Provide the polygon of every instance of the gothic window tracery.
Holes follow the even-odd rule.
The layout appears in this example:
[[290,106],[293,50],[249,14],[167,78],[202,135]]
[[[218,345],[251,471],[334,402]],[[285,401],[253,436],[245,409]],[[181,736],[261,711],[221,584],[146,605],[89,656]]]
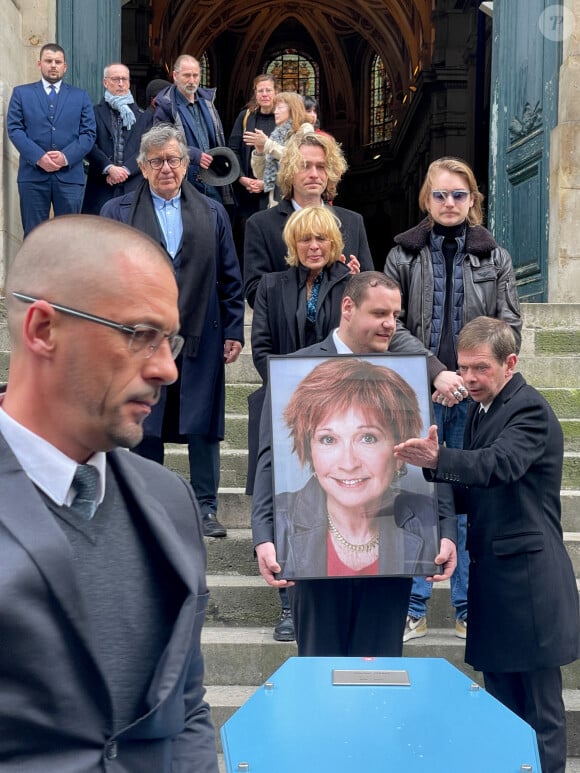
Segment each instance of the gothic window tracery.
[[370,86],[370,143],[374,144],[391,140],[393,125],[393,115],[392,111],[393,93],[392,85],[382,59],[376,54],[371,61]]
[[266,71],[275,77],[281,91],[296,91],[304,96],[309,95],[318,98],[319,94],[319,68],[317,63],[305,54],[294,49],[287,48],[276,53],[267,64]]

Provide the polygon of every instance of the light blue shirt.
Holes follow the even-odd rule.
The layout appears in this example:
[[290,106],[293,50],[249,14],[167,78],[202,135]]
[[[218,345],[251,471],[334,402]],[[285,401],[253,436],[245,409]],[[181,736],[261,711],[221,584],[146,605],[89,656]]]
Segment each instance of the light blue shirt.
[[[16,421],[0,407],[0,431],[26,474],[34,484],[50,498],[58,506],[71,506],[77,492],[71,486],[77,466],[77,462],[63,454],[60,450]],[[103,501],[105,491],[106,457],[105,452],[97,452],[86,462],[98,469],[99,475],[98,497],[97,505]]]
[[162,231],[166,246],[167,251],[174,261],[182,240],[183,230],[183,226],[180,201],[181,197],[181,192],[175,197],[169,200],[164,199],[158,195],[150,188],[153,203],[158,221]]
[[61,83],[62,85],[62,80],[55,83],[50,83],[43,78],[41,79],[46,95],[49,96],[50,92],[51,86],[54,86],[55,92],[57,96],[60,91]]

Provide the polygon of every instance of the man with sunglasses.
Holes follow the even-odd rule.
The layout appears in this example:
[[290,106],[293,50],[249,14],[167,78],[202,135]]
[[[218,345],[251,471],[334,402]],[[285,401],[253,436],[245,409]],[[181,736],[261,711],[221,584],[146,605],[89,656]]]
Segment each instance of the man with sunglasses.
[[[398,336],[416,339],[440,361],[443,373],[432,397],[440,443],[453,448],[462,448],[467,409],[467,391],[459,376],[454,375],[457,369],[457,338],[465,323],[481,315],[502,319],[511,326],[519,349],[521,337],[521,319],[514,271],[509,253],[498,245],[490,233],[482,225],[482,197],[471,168],[461,159],[443,157],[430,164],[419,195],[419,206],[428,216],[419,225],[395,237],[396,246],[387,255],[384,273],[400,285],[402,296],[402,312],[398,321]],[[467,623],[467,594],[469,559],[466,549],[466,516],[458,513],[458,563],[451,580],[451,600],[455,610],[455,635],[465,640]],[[427,602],[431,595],[433,585],[422,578],[414,579],[404,641],[425,636],[427,632]]]
[[179,380],[163,392],[162,398],[145,423],[145,438],[134,451],[161,463],[164,459],[164,442],[187,443],[191,482],[202,510],[204,535],[210,537],[226,537],[226,529],[217,519],[217,501],[220,472],[219,445],[225,434],[225,365],[235,362],[242,350],[244,306],[241,276],[229,219],[222,205],[198,192],[186,179],[189,160],[185,139],[181,130],[170,124],[157,124],[142,136],[138,161],[144,180],[135,192],[111,200],[103,208],[102,215],[131,225],[146,233],[165,248],[173,263],[179,289],[180,331],[185,340],[184,350],[178,361]]
[[190,486],[176,474],[122,449],[135,447],[143,437],[143,423],[159,399],[163,387],[177,380],[175,359],[184,343],[179,335],[178,293],[173,270],[165,252],[149,238],[130,227],[92,216],[74,215],[57,218],[40,225],[25,239],[7,274],[6,301],[12,350],[7,390],[0,398],[0,648],[0,768],[4,771],[122,770],[126,773],[218,772],[215,736],[204,695],[200,636],[207,600],[201,514]]

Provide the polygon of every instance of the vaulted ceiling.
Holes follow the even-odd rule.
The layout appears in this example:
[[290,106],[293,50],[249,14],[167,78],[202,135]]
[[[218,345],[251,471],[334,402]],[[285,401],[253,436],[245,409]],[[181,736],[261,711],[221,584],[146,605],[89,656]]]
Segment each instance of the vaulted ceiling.
[[333,126],[342,134],[349,135],[349,117],[360,115],[361,80],[373,55],[380,54],[394,89],[396,98],[400,104],[419,71],[429,65],[431,57],[433,0],[294,0],[290,2],[277,0],[151,0],[152,18],[151,54],[154,62],[169,73],[176,56],[185,52],[195,55],[207,54],[217,81],[211,85],[227,86],[229,97],[239,109],[248,97],[252,78],[261,71],[263,62],[273,50],[292,46],[308,53],[319,63],[322,101],[333,117],[345,116],[345,126]]

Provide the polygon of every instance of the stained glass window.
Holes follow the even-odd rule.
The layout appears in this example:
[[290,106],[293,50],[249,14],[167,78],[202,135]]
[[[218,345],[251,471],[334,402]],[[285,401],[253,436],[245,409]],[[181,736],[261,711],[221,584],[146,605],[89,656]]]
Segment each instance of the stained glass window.
[[205,51],[199,59],[200,69],[200,85],[207,87],[211,86],[211,75],[209,61]]
[[294,49],[285,49],[276,54],[266,66],[266,71],[275,77],[281,91],[294,91],[304,95],[319,97],[319,69],[317,64],[310,58]]
[[370,105],[370,140],[372,144],[391,140],[393,125],[392,105],[393,95],[392,86],[383,62],[377,54],[372,61],[371,70]]

